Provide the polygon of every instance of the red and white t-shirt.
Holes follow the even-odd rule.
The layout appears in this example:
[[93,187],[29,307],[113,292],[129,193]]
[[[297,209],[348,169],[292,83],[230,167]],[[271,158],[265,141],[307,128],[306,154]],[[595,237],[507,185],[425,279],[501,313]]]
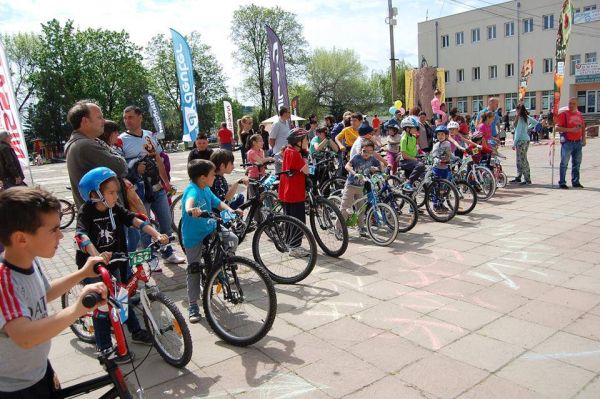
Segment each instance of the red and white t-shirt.
[[575,113],[568,111],[564,111],[557,116],[556,121],[556,125],[562,127],[571,128],[579,126],[582,128],[577,132],[568,132],[564,133],[567,140],[572,141],[578,141],[582,139],[585,128],[585,122],[581,113],[582,112],[576,111]]

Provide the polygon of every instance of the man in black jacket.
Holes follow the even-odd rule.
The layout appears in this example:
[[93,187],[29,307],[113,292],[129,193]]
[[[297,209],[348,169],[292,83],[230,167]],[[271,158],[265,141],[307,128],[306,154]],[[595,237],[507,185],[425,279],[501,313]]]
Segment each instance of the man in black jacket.
[[4,189],[14,186],[22,185],[24,180],[24,175],[17,156],[10,143],[10,136],[8,132],[4,131],[0,131],[0,180]]

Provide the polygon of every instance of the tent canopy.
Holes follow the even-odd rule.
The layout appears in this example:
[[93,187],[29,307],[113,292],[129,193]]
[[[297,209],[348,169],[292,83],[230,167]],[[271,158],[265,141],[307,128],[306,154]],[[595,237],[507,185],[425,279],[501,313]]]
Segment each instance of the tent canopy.
[[[279,120],[279,116],[277,115],[275,115],[261,122],[261,124],[265,124],[265,125],[269,124],[273,124]],[[294,121],[302,121],[306,120],[306,119],[299,117],[295,115],[291,115],[291,120]]]

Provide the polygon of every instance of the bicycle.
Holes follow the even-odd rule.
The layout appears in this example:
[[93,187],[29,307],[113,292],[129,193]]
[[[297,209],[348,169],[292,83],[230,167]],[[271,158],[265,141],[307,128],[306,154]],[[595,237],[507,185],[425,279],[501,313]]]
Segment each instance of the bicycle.
[[75,218],[76,214],[75,204],[68,200],[64,199],[58,199],[60,203],[61,207],[60,212],[61,217],[60,224],[60,229],[62,230],[67,228],[71,225]]
[[497,183],[497,188],[503,188],[507,186],[508,180],[507,175],[503,171],[502,164],[500,158],[506,158],[499,154],[495,154],[495,155],[491,157],[490,164],[492,170],[491,170]]
[[378,196],[382,202],[390,205],[396,213],[399,225],[398,230],[399,232],[404,233],[413,229],[417,224],[419,215],[419,211],[415,201],[405,194],[395,191],[390,183],[390,177],[389,173],[374,174],[371,180],[377,189]]
[[[155,286],[151,285],[149,279],[152,272],[152,267],[149,268],[151,274],[146,274],[143,264],[158,259],[151,254],[160,248],[160,244],[156,242],[151,244],[145,249],[130,253],[113,253],[109,265],[117,262],[128,261],[131,268],[136,270],[127,283],[118,282],[113,276],[109,288],[114,288],[114,293],[110,291],[113,295],[126,300],[139,292],[139,305],[133,305],[136,309],[141,311],[146,328],[152,334],[154,346],[162,358],[170,365],[180,368],[185,367],[190,361],[193,348],[189,328],[184,318],[174,302]],[[78,338],[87,343],[95,343],[94,331],[91,314],[87,314],[72,324],[70,328]],[[61,303],[63,308],[68,307],[72,300],[71,296],[77,297],[83,284],[61,296]],[[144,283],[138,290],[139,281]]]
[[497,184],[493,174],[486,166],[475,164],[473,160],[473,155],[477,154],[478,149],[473,149],[472,151],[466,150],[457,173],[457,176],[462,180],[466,180],[475,190],[479,201],[486,201],[494,195],[497,187]]
[[204,282],[202,293],[203,307],[207,321],[214,332],[223,340],[233,345],[240,346],[246,346],[255,343],[264,337],[271,328],[276,316],[277,300],[273,283],[265,269],[250,259],[235,255],[235,248],[226,247],[224,238],[237,218],[225,211],[219,216],[211,212],[202,212],[199,217],[210,218],[216,221],[217,227],[214,232],[204,239],[203,254],[204,266],[201,270],[201,282]]
[[[356,174],[357,179],[366,179],[365,182],[366,195],[353,202],[352,207],[353,213],[349,216],[347,220],[340,220],[346,223],[347,227],[357,227],[359,219],[362,215],[366,215],[366,227],[367,233],[370,238],[376,245],[383,246],[389,245],[396,239],[399,229],[398,219],[395,210],[389,205],[379,201],[377,194],[372,188],[371,182],[364,175]],[[343,203],[341,197],[333,196],[329,198],[339,209]]]

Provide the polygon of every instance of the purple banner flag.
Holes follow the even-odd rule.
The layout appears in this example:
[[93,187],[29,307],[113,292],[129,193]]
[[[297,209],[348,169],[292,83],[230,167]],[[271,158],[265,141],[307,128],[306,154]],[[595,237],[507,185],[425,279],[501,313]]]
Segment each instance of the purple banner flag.
[[283,49],[280,41],[276,34],[269,26],[265,25],[267,36],[270,63],[272,86],[273,94],[275,101],[277,114],[281,107],[285,107],[289,109],[289,100],[287,80]]

